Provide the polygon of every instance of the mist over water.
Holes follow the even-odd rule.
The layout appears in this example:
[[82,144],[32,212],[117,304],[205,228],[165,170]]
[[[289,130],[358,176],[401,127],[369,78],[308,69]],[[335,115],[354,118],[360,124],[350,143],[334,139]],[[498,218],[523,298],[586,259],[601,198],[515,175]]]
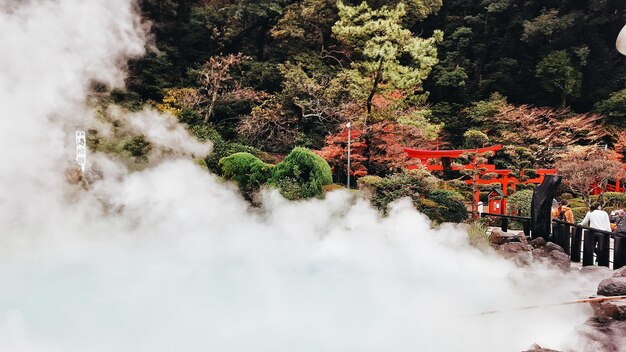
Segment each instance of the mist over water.
[[16,1],[0,0],[0,71],[0,339],[0,351],[513,351],[525,349],[536,341],[556,348],[575,348],[570,332],[591,314],[584,305],[481,316],[477,312],[564,301],[584,297],[597,283],[538,265],[523,270],[494,255],[485,254],[469,246],[466,233],[449,225],[432,230],[427,218],[413,210],[409,202],[398,202],[384,219],[363,200],[355,200],[346,192],[332,192],[323,200],[287,202],[274,192],[266,192],[262,209],[250,209],[232,185],[226,184],[191,161],[190,154],[201,155],[211,147],[195,142],[168,117],[149,110],[131,114],[112,107],[132,129],[141,130],[158,147],[174,149],[156,156],[161,160],[142,172],[129,172],[119,162],[104,155],[89,155],[91,165],[97,165],[104,175],[87,191],[66,182],[64,172],[74,157],[73,135],[75,127],[97,125],[87,91],[93,79],[115,86],[123,84],[126,60],[141,55],[148,35],[130,0],[100,0]]

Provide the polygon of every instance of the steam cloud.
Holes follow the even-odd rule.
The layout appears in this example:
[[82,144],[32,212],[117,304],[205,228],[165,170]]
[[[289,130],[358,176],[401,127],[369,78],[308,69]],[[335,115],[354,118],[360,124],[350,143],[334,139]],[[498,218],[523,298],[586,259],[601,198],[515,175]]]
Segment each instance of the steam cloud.
[[133,128],[142,130],[154,144],[175,149],[167,159],[142,172],[130,172],[106,155],[89,155],[103,169],[104,177],[87,192],[65,182],[63,172],[72,161],[74,127],[97,124],[88,97],[88,86],[93,79],[115,86],[123,84],[125,61],[142,53],[147,34],[130,0],[38,0],[22,1],[0,0],[0,100],[0,229],[0,351],[428,351],[515,351],[537,342],[560,348],[576,348],[569,333],[590,315],[586,307],[572,306],[489,316],[476,316],[475,312],[574,299],[593,290],[593,282],[544,267],[521,269],[493,255],[485,254],[469,246],[466,233],[449,225],[436,230],[406,202],[396,203],[388,218],[381,218],[365,201],[352,199],[346,192],[332,192],[326,199],[292,203],[269,191],[262,210],[251,210],[234,189],[188,159],[171,156],[206,152],[208,147],[192,141],[167,118],[148,110],[133,114],[117,111]]

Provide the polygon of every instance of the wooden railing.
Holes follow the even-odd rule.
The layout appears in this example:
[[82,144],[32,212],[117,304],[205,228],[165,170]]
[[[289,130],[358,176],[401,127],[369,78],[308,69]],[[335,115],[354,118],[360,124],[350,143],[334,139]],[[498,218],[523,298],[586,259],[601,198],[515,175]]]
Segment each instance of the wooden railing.
[[[616,269],[626,266],[626,234],[622,233],[617,233],[595,229],[589,227],[553,219],[552,222],[552,232],[547,240],[555,243],[561,246],[570,257],[572,262],[580,263],[582,261],[583,266],[597,265],[604,266]],[[533,239],[531,231],[531,219],[527,217],[497,214],[481,213],[481,217],[493,217],[501,219],[501,230],[507,231],[510,220],[522,222],[525,235]]]

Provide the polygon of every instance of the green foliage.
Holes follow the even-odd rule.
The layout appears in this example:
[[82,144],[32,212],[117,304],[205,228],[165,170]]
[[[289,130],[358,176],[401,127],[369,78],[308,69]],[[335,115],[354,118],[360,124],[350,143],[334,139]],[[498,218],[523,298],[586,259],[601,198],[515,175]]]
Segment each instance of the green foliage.
[[275,166],[269,184],[278,187],[285,198],[292,200],[319,197],[323,195],[323,186],[332,184],[332,175],[330,167],[326,161],[316,154],[305,148],[295,147],[283,161]]
[[359,180],[359,182],[365,182],[373,188],[371,200],[372,204],[381,211],[386,212],[388,205],[392,202],[401,198],[408,197],[412,199],[413,203],[418,209],[421,207],[420,200],[427,194],[435,190],[439,180],[424,170],[412,170],[408,172],[396,174],[383,178],[372,176],[363,181]]
[[556,34],[560,34],[574,25],[576,18],[576,14],[570,14],[563,16],[558,16],[558,10],[554,9],[543,11],[545,12],[531,20],[524,21],[523,28],[524,26],[524,31],[522,39],[526,41],[529,41],[546,38],[550,38]]
[[619,91],[612,93],[608,99],[596,103],[594,107],[594,111],[601,114],[605,116],[608,122],[614,124],[623,124],[626,120],[626,89],[624,89]]
[[605,192],[599,196],[591,196],[592,201],[600,201],[604,206],[606,211],[606,207],[609,207],[617,209],[622,208],[626,208],[626,193],[612,192]]
[[361,189],[365,189],[365,193],[375,207],[385,213],[389,204],[396,200],[407,197],[411,199],[415,207],[437,223],[446,222],[461,222],[467,219],[468,213],[462,196],[456,191],[437,189],[439,180],[424,170],[412,170],[408,172],[396,174],[383,178],[375,176],[366,176],[359,179],[359,185]]
[[589,208],[585,206],[583,207],[572,207],[571,209],[574,216],[574,220],[575,222],[579,222],[582,221],[589,210]]
[[484,147],[489,141],[489,137],[486,134],[479,130],[468,130],[463,135],[465,142],[465,147],[471,149]]
[[222,169],[220,165],[220,160],[236,153],[248,153],[260,158],[264,154],[256,148],[234,142],[227,142],[212,126],[200,124],[189,127],[190,132],[201,141],[205,141],[210,140],[213,144],[213,148],[211,152],[204,160],[208,169],[213,172],[219,175],[222,175]]
[[136,162],[148,162],[147,154],[151,151],[152,147],[151,143],[143,135],[139,135],[134,137],[123,145],[123,150],[127,151],[132,157],[134,157]]
[[552,52],[542,59],[537,66],[536,71],[536,76],[542,80],[544,88],[549,92],[558,93],[561,98],[562,107],[566,107],[566,96],[578,96],[581,87],[582,75],[574,66],[567,52],[562,50]]
[[243,194],[247,199],[251,199],[253,192],[258,190],[271,177],[272,169],[272,165],[267,164],[255,156],[249,153],[241,152],[220,159],[219,164],[224,178],[235,181],[238,185]]
[[427,95],[423,93],[422,81],[427,77],[433,67],[438,61],[435,43],[443,39],[443,32],[436,30],[431,38],[424,39],[414,36],[411,31],[403,27],[402,20],[406,15],[406,6],[401,2],[393,8],[383,6],[377,9],[372,9],[365,1],[357,6],[348,6],[339,0],[338,5],[340,19],[333,25],[333,32],[339,40],[352,47],[360,55],[359,59],[353,61],[350,68],[345,71],[349,78],[352,97],[358,100],[371,99],[373,93],[378,92],[378,85],[388,87],[393,90],[400,90],[407,94],[406,99],[413,101],[424,101]]
[[482,220],[472,222],[468,230],[468,234],[470,245],[480,248],[488,248],[490,244],[489,237],[487,233],[488,228],[487,224]]
[[530,216],[531,204],[532,200],[533,192],[532,190],[520,190],[508,197],[507,202],[507,210],[508,214],[516,213],[520,216]]
[[426,195],[426,199],[434,203],[434,206],[427,206],[422,202],[422,207],[420,210],[432,220],[439,223],[446,222],[453,222],[457,223],[464,222],[468,217],[468,212],[463,198],[459,193],[450,190],[436,189]]

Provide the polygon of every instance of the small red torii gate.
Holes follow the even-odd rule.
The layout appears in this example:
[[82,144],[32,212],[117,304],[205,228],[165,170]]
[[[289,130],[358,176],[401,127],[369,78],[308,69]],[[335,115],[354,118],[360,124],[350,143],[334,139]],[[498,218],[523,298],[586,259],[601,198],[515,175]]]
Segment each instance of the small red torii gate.
[[[492,164],[474,164],[452,165],[450,160],[460,158],[463,154],[474,153],[480,155],[491,152],[496,152],[502,149],[502,145],[494,145],[494,146],[472,149],[444,150],[421,150],[409,148],[404,148],[405,153],[411,158],[420,160],[421,166],[427,170],[431,171],[456,170],[471,170],[477,167],[481,170],[477,179],[471,179],[464,181],[468,184],[500,184],[502,193],[505,197],[501,202],[500,208],[502,213],[506,213],[506,197],[510,183],[515,191],[517,184],[540,184],[546,176],[556,174],[557,169],[540,169],[536,170],[538,177],[521,182],[517,178],[509,176],[513,170],[505,169],[496,169],[496,166]],[[491,179],[481,179],[486,174],[495,174],[499,177]],[[475,204],[480,203],[480,191],[475,191]],[[409,165],[407,169],[415,169],[420,168],[420,165]],[[428,163],[433,159],[439,160],[439,163]],[[447,166],[443,164],[445,159],[448,159]]]

